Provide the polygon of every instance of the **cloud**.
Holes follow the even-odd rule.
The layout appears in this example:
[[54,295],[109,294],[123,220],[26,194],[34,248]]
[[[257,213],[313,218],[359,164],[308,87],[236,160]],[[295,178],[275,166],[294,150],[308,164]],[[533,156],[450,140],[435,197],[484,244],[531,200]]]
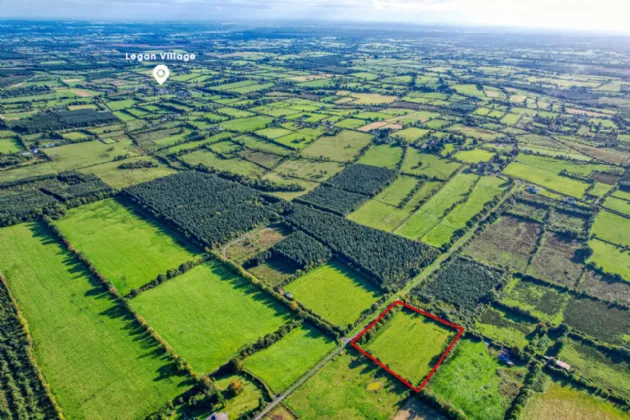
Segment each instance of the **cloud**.
[[512,27],[544,27],[549,28],[628,31],[627,18],[630,14],[630,1],[626,0],[480,0],[109,0],[0,0],[0,17],[23,18],[62,18],[146,20],[287,20],[295,19],[406,22],[421,24],[426,23],[437,23],[467,25],[486,25]]

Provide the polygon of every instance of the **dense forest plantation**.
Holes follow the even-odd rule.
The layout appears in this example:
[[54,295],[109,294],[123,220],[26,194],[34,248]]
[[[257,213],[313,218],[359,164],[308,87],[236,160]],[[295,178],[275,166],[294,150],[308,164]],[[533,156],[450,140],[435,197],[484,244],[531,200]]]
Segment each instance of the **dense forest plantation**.
[[[0,21],[0,418],[5,419],[359,419],[630,419],[630,43],[624,36],[378,25],[143,24]],[[162,63],[171,74],[161,85],[153,77],[153,69]],[[187,56],[189,60],[161,59],[160,53]],[[125,58],[139,53],[150,55],[145,61]]]

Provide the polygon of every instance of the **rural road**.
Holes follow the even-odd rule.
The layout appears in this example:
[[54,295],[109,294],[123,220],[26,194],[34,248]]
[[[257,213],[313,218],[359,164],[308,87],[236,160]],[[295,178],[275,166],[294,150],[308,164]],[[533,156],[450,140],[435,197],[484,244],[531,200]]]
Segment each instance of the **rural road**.
[[[481,220],[467,231],[467,233],[454,242],[450,249],[442,254],[429,266],[419,275],[410,281],[401,291],[390,298],[374,313],[376,317],[382,310],[394,301],[399,299],[407,294],[412,289],[430,276],[433,272],[439,268],[441,264],[463,245],[474,235],[480,223],[484,221],[488,217],[507,199],[518,189],[518,183],[512,186],[511,191],[506,194],[493,209],[486,214]],[[253,420],[258,420],[262,419],[287,397],[311,377],[333,358],[346,348],[347,344],[359,334],[372,320],[366,320],[357,327],[350,338],[346,337],[342,338],[343,344],[336,349],[304,375],[283,393],[275,397],[273,401],[266,406]]]
[[278,396],[261,411],[253,420],[259,420],[265,417],[270,412],[289,395],[311,377],[333,358],[339,354],[354,337],[349,339],[345,337],[342,339],[344,343],[337,348],[308,372],[304,375],[282,394]]

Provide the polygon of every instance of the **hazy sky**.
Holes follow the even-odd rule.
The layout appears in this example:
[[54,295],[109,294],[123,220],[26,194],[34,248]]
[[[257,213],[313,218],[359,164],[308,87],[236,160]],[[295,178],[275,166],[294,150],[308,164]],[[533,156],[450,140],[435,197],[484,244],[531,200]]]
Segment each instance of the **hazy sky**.
[[359,21],[397,21],[421,24],[489,25],[493,26],[549,28],[626,32],[630,32],[630,0],[0,0],[0,18],[54,18],[148,20],[232,20],[303,19]]

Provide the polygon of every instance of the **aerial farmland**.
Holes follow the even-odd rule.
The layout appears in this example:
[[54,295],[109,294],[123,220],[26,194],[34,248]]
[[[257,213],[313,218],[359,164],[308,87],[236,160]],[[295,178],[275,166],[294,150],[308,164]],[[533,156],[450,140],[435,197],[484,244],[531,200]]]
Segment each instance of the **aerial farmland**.
[[[104,31],[99,24],[77,23],[80,32],[53,23],[3,22],[0,57],[0,419],[186,419],[227,418],[288,420],[297,419],[630,419],[630,49],[616,39],[571,37],[533,42],[526,35],[490,36],[474,32],[376,32],[315,26],[309,30],[192,24],[184,29],[167,25],[115,25]],[[196,55],[188,61],[124,60],[131,50]],[[151,75],[156,65],[167,64],[171,75],[161,84]]]

